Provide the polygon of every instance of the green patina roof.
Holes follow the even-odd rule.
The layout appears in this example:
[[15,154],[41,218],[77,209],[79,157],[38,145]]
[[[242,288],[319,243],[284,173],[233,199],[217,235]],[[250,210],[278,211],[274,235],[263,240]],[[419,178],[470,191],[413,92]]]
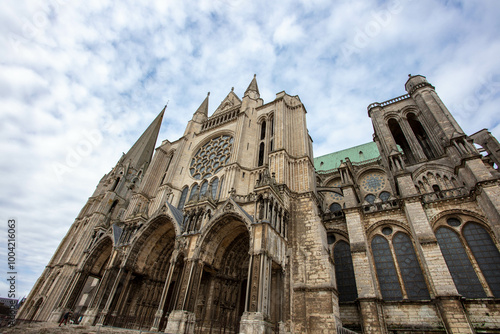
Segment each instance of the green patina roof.
[[341,160],[344,161],[347,156],[351,162],[361,162],[369,160],[378,158],[380,155],[376,142],[370,142],[365,144],[360,145],[318,157],[314,158],[314,166],[317,171],[325,171],[337,168],[341,165]]

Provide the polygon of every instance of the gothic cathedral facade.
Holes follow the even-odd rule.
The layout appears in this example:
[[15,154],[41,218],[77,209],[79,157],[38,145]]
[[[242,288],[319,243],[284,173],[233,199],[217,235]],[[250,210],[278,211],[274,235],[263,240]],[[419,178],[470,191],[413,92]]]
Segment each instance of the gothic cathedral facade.
[[407,94],[367,107],[374,129],[374,142],[315,158],[306,123],[306,110],[299,98],[280,91],[273,102],[263,103],[255,76],[241,99],[232,90],[209,117],[208,95],[188,123],[183,136],[172,142],[166,139],[154,149],[165,109],[161,112],[133,146],[99,182],[18,313],[18,318],[56,322],[70,309],[82,324],[97,324],[170,333],[424,333],[500,333],[500,144],[486,129],[469,136],[464,133],[425,77],[415,74],[405,83]]

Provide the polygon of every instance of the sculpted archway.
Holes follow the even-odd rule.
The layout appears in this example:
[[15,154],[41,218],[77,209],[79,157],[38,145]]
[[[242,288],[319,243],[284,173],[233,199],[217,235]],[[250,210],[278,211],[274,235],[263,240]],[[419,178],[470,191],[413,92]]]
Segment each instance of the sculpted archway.
[[212,224],[200,240],[199,249],[199,258],[203,265],[203,270],[201,275],[199,292],[196,301],[194,311],[196,318],[196,332],[205,333],[217,332],[221,331],[227,333],[238,333],[241,316],[245,310],[245,303],[247,292],[247,281],[249,261],[250,235],[246,225],[234,215],[224,215]]

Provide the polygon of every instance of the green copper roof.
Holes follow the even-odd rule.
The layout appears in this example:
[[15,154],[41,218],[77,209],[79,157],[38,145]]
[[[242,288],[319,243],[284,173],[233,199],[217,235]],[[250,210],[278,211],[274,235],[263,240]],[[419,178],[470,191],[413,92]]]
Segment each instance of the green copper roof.
[[361,162],[369,160],[378,158],[380,155],[376,142],[370,142],[365,144],[364,144],[353,147],[314,158],[314,166],[317,171],[325,171],[338,168],[341,164],[341,160],[344,161],[347,156],[351,162]]

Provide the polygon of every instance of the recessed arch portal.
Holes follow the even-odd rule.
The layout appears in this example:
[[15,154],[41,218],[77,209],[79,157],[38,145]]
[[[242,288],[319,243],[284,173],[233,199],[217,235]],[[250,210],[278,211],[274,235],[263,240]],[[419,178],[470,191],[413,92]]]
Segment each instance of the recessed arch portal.
[[200,332],[214,332],[237,333],[239,329],[239,321],[244,311],[247,286],[247,280],[249,260],[250,235],[246,225],[238,217],[231,215],[224,215],[213,224],[206,232],[200,242],[200,259],[204,265],[200,283],[200,287],[195,309],[197,328]]
[[170,270],[172,271],[170,283],[167,289],[168,295],[162,306],[164,316],[160,320],[164,327],[166,319],[174,304],[172,300],[179,287],[179,275],[173,275],[182,271],[183,261],[173,261],[176,239],[177,231],[175,223],[168,216],[162,215],[152,220],[138,232],[137,237],[133,239],[130,252],[121,271],[117,276],[115,284],[116,290],[113,294],[105,324],[109,325],[134,329],[150,329],[154,323],[155,315],[160,307],[161,298],[165,288],[165,284]]

